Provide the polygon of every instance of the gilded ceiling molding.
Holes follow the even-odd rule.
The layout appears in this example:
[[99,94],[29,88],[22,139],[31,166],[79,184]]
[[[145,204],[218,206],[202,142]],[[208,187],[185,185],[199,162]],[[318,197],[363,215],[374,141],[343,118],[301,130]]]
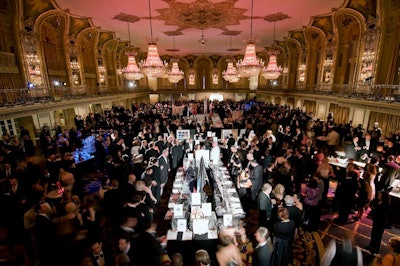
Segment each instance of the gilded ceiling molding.
[[[63,28],[63,31],[62,36],[68,36],[69,34],[68,30],[69,28],[69,18],[68,14],[61,10],[51,10],[46,12],[45,12],[38,16],[34,24],[34,32],[38,34],[37,36],[40,36],[41,32],[40,33],[42,23],[46,22],[48,24],[52,26],[56,31],[60,29],[61,28]],[[61,25],[61,18],[63,21],[64,25]]]
[[312,17],[312,22],[309,24],[312,26],[320,28],[325,34],[332,33],[334,32],[333,25],[333,14],[329,14],[331,15],[320,16],[316,16]]
[[57,7],[59,7],[53,1],[33,0],[26,1],[24,0],[23,3],[24,8],[23,13],[23,17],[31,17],[36,21],[42,14],[55,9]]
[[[346,6],[347,8],[352,9],[356,11],[364,17],[368,17],[371,16],[376,17],[377,4],[378,0],[370,0],[366,1],[354,0],[349,0]],[[386,1],[388,0],[383,0]]]
[[303,30],[297,30],[293,31],[289,31],[289,38],[297,40],[301,45],[299,46],[303,46],[305,43],[305,38]]
[[358,22],[359,28],[359,32],[362,33],[366,31],[367,30],[366,23],[366,19],[362,14],[357,11],[353,9],[346,8],[340,9],[339,9],[335,12],[333,16],[333,21],[335,26],[336,32],[335,32],[337,35],[337,29],[338,29],[340,25],[339,23],[344,23],[343,27],[344,26],[347,26],[345,25],[351,21],[347,20],[346,16],[349,16],[353,18]]

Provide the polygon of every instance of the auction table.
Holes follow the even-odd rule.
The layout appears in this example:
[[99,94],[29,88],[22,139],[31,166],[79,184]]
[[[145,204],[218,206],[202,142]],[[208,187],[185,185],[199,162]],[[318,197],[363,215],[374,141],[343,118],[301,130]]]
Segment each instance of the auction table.
[[226,229],[233,230],[238,226],[239,220],[245,216],[237,191],[226,168],[227,167],[210,165],[210,169],[207,170],[206,182],[201,187],[212,185],[213,191],[213,195],[207,194],[201,189],[198,192],[191,184],[196,183],[200,176],[196,168],[195,175],[187,175],[191,170],[178,169],[173,185],[172,192],[168,203],[169,213],[172,213],[171,222],[171,228],[167,233],[167,237],[168,241],[167,250],[170,256],[178,252],[188,257],[187,262],[192,262],[195,252],[200,249],[204,249],[208,251],[212,259],[215,259],[215,253],[217,249],[218,239],[218,233],[222,230]]

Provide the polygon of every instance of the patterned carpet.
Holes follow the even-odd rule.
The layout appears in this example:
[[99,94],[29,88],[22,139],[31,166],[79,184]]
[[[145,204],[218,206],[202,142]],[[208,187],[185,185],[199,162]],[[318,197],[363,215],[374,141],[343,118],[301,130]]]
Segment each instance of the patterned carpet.
[[[309,232],[301,230],[300,229],[299,236],[293,244],[293,250],[294,258],[293,265],[296,266],[304,265],[311,266],[318,266],[319,264],[320,257],[323,253],[324,249],[323,243],[318,232]],[[253,244],[255,244],[254,234],[258,227],[257,212],[252,209],[248,218],[246,218],[246,230],[249,238],[253,240]]]

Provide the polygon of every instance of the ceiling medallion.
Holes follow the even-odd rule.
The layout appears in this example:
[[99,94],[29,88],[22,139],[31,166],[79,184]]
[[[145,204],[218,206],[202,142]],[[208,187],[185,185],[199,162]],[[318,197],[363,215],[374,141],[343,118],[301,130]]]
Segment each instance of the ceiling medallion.
[[125,22],[134,23],[140,20],[141,19],[137,16],[135,15],[127,14],[122,12],[119,14],[114,16],[113,19]]
[[[177,26],[179,31],[190,28],[203,29],[213,28],[220,29],[227,32],[227,26],[231,26],[240,24],[240,21],[250,19],[250,17],[245,15],[248,9],[235,7],[235,3],[239,0],[228,0],[214,3],[208,0],[199,0],[189,3],[185,3],[174,0],[162,0],[170,6],[167,8],[163,8],[155,10],[161,15],[152,18],[165,21],[166,26],[167,25]],[[262,17],[252,17],[258,19]]]
[[275,22],[291,18],[289,15],[281,12],[277,12],[279,13],[275,13],[264,16],[264,18],[263,19],[269,22]]

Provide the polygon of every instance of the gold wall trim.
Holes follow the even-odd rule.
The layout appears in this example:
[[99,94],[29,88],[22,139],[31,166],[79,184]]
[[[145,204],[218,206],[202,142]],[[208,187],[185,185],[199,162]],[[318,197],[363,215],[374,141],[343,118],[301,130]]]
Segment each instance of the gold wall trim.
[[0,73],[13,74],[17,74],[19,73],[19,69],[16,67],[0,67]]
[[49,75],[56,76],[66,76],[66,72],[65,71],[55,70],[50,70],[49,68],[48,73]]
[[86,73],[85,72],[84,77],[89,78],[97,78],[97,75],[93,73]]

